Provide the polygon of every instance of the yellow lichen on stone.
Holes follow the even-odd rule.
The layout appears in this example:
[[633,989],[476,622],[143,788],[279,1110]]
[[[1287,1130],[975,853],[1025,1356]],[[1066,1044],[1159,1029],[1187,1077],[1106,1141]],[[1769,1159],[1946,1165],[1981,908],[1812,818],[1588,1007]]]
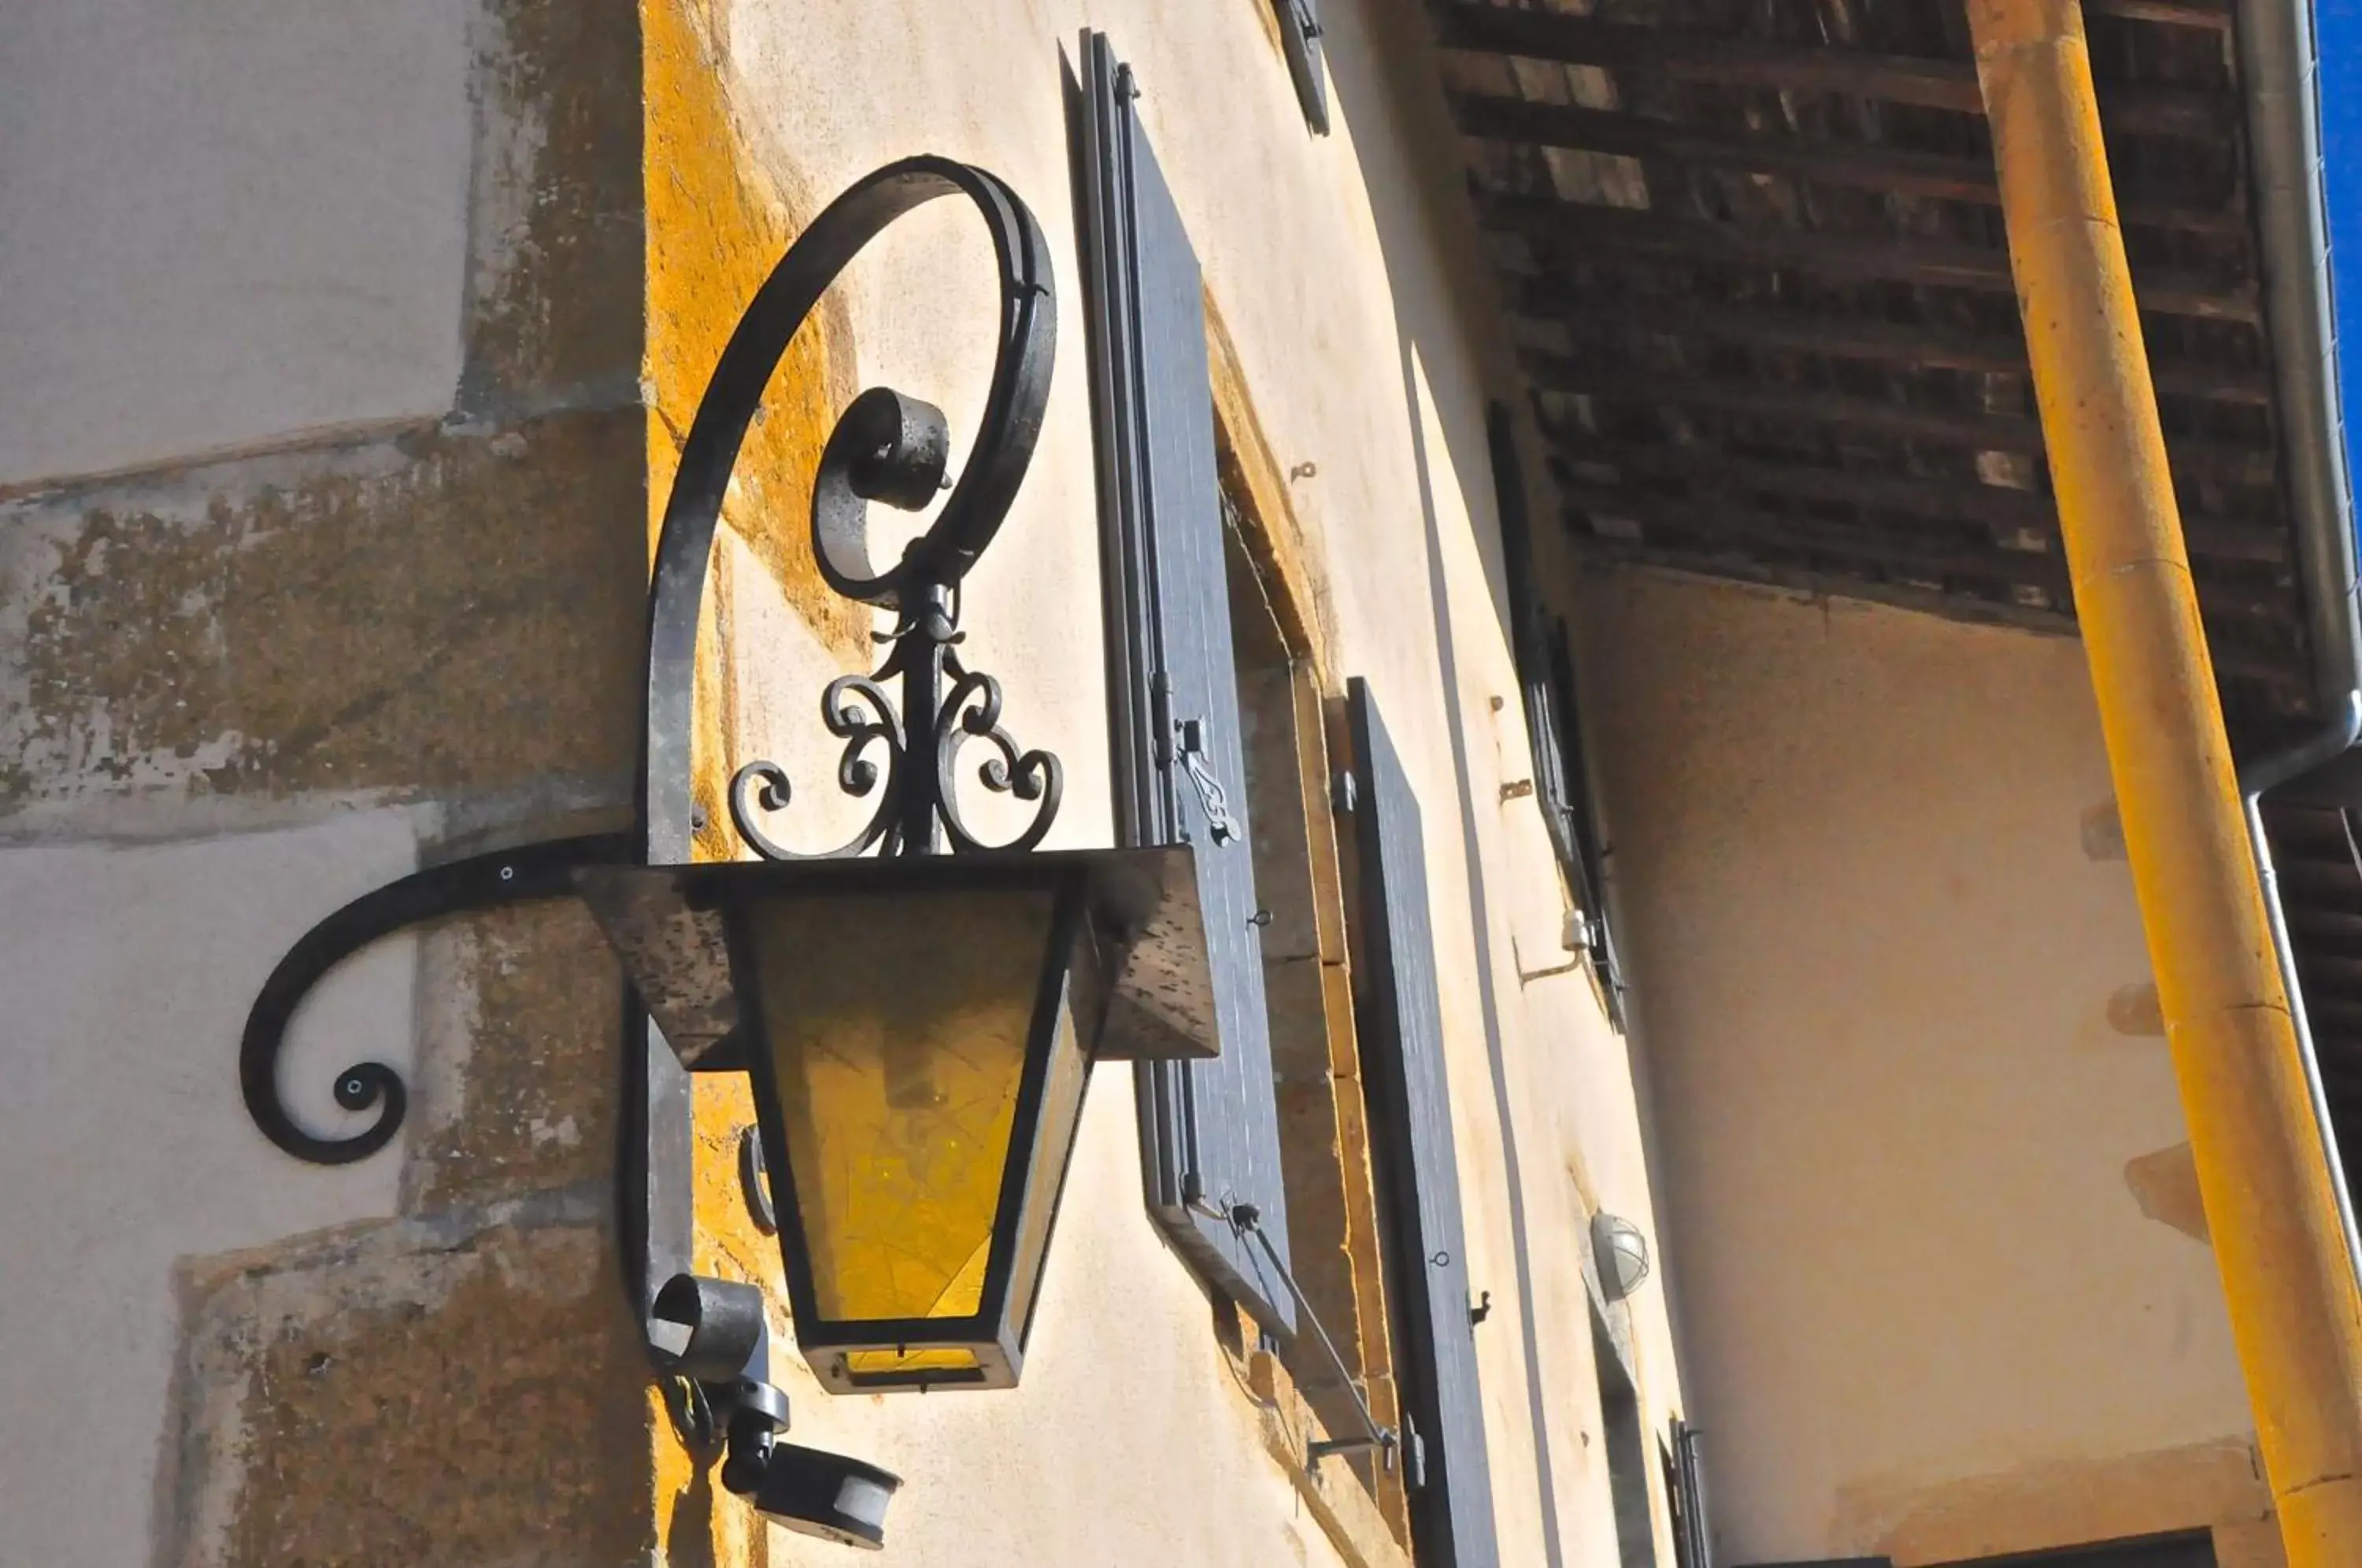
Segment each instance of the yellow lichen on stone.
[[[652,537],[671,487],[679,452],[713,367],[745,306],[788,249],[809,213],[794,210],[752,161],[732,123],[717,34],[707,0],[646,0],[643,6],[646,291],[644,389],[651,409],[649,465]],[[736,466],[723,519],[748,545],[824,643],[856,663],[867,652],[868,613],[834,596],[819,575],[808,541],[811,474],[837,412],[850,397],[840,308],[825,304],[791,345],[774,376]]]
[[322,443],[262,458],[209,464],[0,509],[0,624],[15,617],[21,635],[0,642],[0,684],[19,683],[25,701],[0,712],[0,812],[139,795],[291,796],[315,790],[380,791],[411,799],[453,790],[486,796],[557,782],[623,801],[634,754],[641,602],[632,528],[641,478],[628,412],[564,412],[485,430],[423,427],[396,436]]
[[[643,382],[648,405],[647,450],[651,547],[678,470],[679,453],[710,376],[742,312],[788,249],[806,215],[756,168],[731,120],[718,22],[709,0],[647,0],[643,8],[646,288]],[[789,346],[737,459],[722,521],[778,584],[783,597],[848,670],[864,666],[869,652],[870,613],[834,595],[819,574],[808,537],[811,477],[837,411],[850,397],[840,306],[829,302]],[[705,823],[696,842],[699,858],[730,858],[738,853],[727,814],[726,783],[741,759],[732,756],[732,552],[715,550],[699,636],[692,790]]]

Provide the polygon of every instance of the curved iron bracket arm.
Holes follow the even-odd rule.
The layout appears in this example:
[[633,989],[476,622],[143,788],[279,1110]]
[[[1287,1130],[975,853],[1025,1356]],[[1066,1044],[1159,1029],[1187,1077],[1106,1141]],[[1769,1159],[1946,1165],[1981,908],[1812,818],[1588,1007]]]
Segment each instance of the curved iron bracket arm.
[[552,840],[423,868],[345,904],[308,931],[279,962],[251,1006],[241,1043],[239,1069],[244,1102],[257,1125],[281,1150],[314,1164],[342,1165],[362,1160],[384,1147],[401,1128],[407,1110],[407,1090],[398,1073],[381,1062],[363,1062],[344,1068],[333,1089],[337,1104],[350,1111],[379,1110],[375,1120],[360,1132],[337,1138],[307,1133],[292,1119],[279,1084],[279,1063],[290,1022],[309,991],[341,962],[386,935],[447,916],[573,895],[572,870],[584,865],[632,863],[639,858],[640,840],[635,833]]

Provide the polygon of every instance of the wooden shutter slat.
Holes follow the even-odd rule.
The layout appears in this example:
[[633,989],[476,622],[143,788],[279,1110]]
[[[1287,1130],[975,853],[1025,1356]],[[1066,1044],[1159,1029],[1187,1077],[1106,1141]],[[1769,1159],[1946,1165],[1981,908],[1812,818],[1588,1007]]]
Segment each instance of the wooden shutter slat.
[[1357,1014],[1363,1022],[1364,1083],[1376,1129],[1373,1153],[1387,1194],[1407,1353],[1402,1369],[1407,1406],[1425,1444],[1425,1485],[1411,1499],[1417,1558],[1424,1568],[1493,1568],[1499,1562],[1469,1294],[1465,1245],[1418,802],[1365,680],[1355,679],[1349,695],[1358,789],[1353,818],[1366,940],[1357,956]]
[[1294,1331],[1294,1301],[1257,1243],[1220,1217],[1233,1204],[1252,1204],[1284,1260],[1287,1231],[1251,848],[1246,836],[1243,745],[1230,615],[1201,277],[1197,257],[1150,144],[1132,110],[1133,83],[1101,34],[1086,41],[1086,278],[1090,282],[1094,397],[1099,439],[1114,761],[1120,830],[1128,845],[1191,844],[1206,919],[1220,1052],[1212,1061],[1141,1064],[1138,1090],[1150,1208],[1184,1253],[1276,1334]]

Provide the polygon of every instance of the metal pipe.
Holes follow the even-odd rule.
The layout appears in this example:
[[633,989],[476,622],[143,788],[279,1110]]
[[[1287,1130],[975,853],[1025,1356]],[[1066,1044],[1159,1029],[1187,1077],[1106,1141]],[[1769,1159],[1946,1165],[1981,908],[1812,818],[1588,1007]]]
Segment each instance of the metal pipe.
[[2073,587],[2133,874],[2234,1335],[2290,1568],[2349,1568],[2362,1561],[2362,1292],[2347,1263],[2345,1233],[2279,969],[2187,557],[2104,152],[2079,0],[1970,0],[1969,17],[1993,143],[2010,252]]
[[2357,618],[2356,541],[2338,368],[2319,120],[2318,57],[2312,0],[2236,0],[2235,24],[2247,121],[2252,187],[2288,489],[2303,579],[2319,712],[2334,715],[2362,681],[2362,618]]
[[2327,236],[2318,90],[2318,45],[2312,0],[2237,0],[2235,25],[2246,112],[2251,172],[2283,451],[2319,702],[2328,718],[2317,734],[2243,768],[2240,785],[2258,874],[2291,1012],[2330,1161],[2353,1265],[2362,1272],[2362,1241],[2332,1122],[2261,807],[2266,792],[2337,762],[2362,736],[2362,571],[2358,571]]
[[2362,1238],[2334,1125],[2287,921],[2274,856],[2260,808],[2266,793],[2346,754],[2362,737],[2362,689],[2349,690],[2330,720],[2312,736],[2286,749],[2260,757],[2239,772],[2243,811],[2257,866],[2258,882],[2307,1085],[2312,1102],[2346,1247],[2348,1265],[2362,1281]]

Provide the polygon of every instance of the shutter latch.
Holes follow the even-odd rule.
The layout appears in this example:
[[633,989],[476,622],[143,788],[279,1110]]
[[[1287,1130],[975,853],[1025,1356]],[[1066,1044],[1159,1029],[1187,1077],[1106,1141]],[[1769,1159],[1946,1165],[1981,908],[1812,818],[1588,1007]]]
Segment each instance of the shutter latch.
[[1198,793],[1212,839],[1217,845],[1234,840],[1239,835],[1229,811],[1226,792],[1212,772],[1205,747],[1203,719],[1187,719],[1175,724],[1179,735],[1178,756]]

